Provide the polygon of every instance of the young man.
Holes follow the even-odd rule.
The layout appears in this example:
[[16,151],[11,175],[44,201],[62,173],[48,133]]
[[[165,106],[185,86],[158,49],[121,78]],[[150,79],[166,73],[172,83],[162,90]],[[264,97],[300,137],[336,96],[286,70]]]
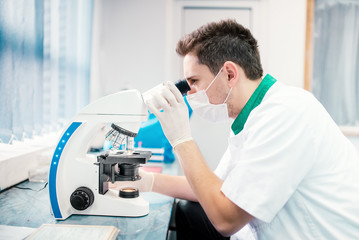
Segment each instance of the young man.
[[[235,239],[239,231],[248,224],[259,239],[359,239],[359,159],[354,148],[341,132],[324,108],[309,92],[282,84],[269,75],[262,78],[262,70],[257,43],[249,30],[232,20],[227,20],[204,25],[178,42],[177,51],[183,58],[184,74],[191,88],[187,99],[194,112],[211,121],[222,121],[230,118],[234,120],[231,129],[228,148],[215,171],[210,170],[191,136],[187,107],[181,95],[172,83],[168,83],[147,102],[148,109],[156,115],[181,164],[185,177],[156,174],[152,175],[144,173],[144,180],[147,184],[147,189],[175,197],[193,201],[199,204],[189,202],[181,204],[178,212],[179,236],[185,239],[195,238],[217,230],[219,234],[213,234],[214,237],[230,236]],[[197,214],[201,206],[208,219]]]

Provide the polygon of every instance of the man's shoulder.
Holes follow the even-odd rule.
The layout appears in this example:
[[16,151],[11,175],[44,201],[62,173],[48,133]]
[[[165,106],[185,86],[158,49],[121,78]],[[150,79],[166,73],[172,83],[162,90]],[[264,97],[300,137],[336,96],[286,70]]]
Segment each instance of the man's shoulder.
[[248,118],[247,127],[261,126],[266,127],[269,125],[279,125],[283,128],[286,126],[291,128],[294,126],[298,127],[302,126],[303,127],[312,125],[320,120],[329,119],[329,116],[324,108],[318,100],[313,95],[313,94],[301,88],[278,84],[276,83],[263,100],[251,113]]
[[315,99],[315,98],[312,93],[302,88],[290,85],[277,81],[268,91],[266,95],[263,100],[267,99],[280,98],[284,98],[288,100],[293,100],[297,99],[302,98],[313,100]]
[[276,82],[271,88],[263,99],[263,100],[260,106],[263,110],[275,108],[275,109],[280,110],[280,108],[283,112],[292,111],[298,112],[301,111],[307,111],[311,108],[320,108],[321,104],[315,97],[312,93],[302,88],[288,85],[278,82]]

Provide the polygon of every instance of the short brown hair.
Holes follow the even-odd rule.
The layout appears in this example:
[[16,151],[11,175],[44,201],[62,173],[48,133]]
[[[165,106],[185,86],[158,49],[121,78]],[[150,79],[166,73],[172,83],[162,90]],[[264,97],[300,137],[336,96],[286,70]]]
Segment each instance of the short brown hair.
[[191,33],[185,36],[177,43],[176,52],[183,57],[189,53],[193,53],[197,55],[200,63],[208,66],[213,75],[217,73],[226,61],[233,61],[242,67],[247,77],[253,80],[260,78],[263,74],[257,42],[251,34],[250,30],[237,23],[235,20],[228,19],[218,22],[214,22],[204,25]]

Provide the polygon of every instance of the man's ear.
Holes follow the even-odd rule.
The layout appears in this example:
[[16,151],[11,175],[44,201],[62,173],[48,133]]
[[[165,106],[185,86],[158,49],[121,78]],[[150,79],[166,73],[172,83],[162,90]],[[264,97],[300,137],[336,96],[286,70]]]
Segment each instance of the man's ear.
[[226,61],[223,66],[224,69],[227,75],[226,78],[228,85],[228,86],[232,88],[233,87],[237,84],[239,76],[239,70],[237,64],[231,61]]

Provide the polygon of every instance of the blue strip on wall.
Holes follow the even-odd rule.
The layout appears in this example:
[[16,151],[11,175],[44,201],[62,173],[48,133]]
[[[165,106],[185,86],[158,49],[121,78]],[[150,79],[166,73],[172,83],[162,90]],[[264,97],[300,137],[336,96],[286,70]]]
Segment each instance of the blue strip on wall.
[[57,218],[61,219],[62,215],[60,211],[57,197],[56,184],[57,170],[61,155],[65,146],[72,135],[76,130],[82,123],[83,122],[73,122],[68,128],[62,136],[54,152],[50,168],[49,179],[49,190],[50,200],[53,212],[55,218]]

